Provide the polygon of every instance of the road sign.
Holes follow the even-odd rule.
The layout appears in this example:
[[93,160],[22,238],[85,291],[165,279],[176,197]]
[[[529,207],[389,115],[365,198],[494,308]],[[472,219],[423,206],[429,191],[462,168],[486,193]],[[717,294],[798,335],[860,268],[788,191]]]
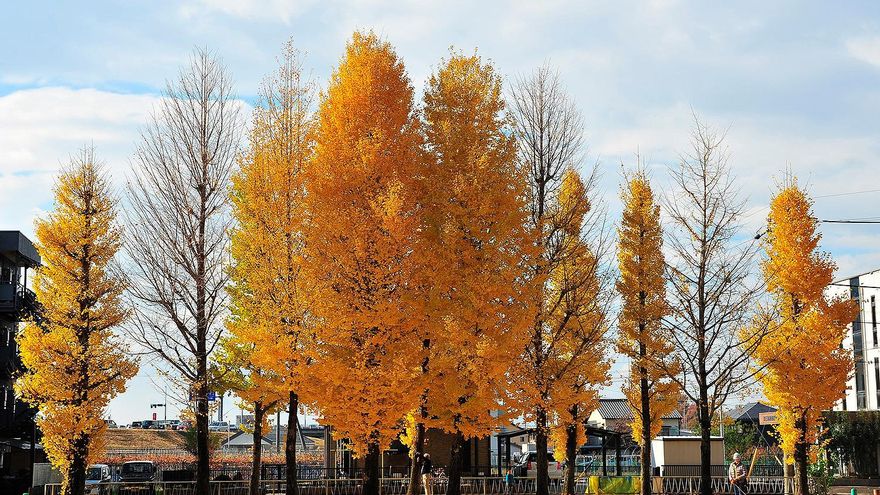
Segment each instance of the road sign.
[[154,412],[152,414],[152,420],[157,420],[157,414],[158,413]]
[[214,401],[217,399],[217,395],[216,392],[208,392],[207,395],[207,400],[210,401]]
[[769,412],[759,413],[759,425],[774,425],[778,424],[777,414],[774,410],[774,412]]

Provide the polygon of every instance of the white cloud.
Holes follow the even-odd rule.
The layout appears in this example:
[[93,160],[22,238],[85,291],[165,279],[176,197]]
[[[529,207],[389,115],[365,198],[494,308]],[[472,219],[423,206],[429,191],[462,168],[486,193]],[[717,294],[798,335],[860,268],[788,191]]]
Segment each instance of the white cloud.
[[70,156],[86,145],[94,145],[98,157],[105,162],[118,185],[123,178],[136,143],[140,126],[144,125],[158,97],[146,95],[125,95],[91,89],[73,89],[56,87],[16,91],[0,98],[0,228],[22,230],[30,234],[35,216],[51,205],[52,187],[55,173]]
[[849,55],[857,59],[872,65],[880,66],[880,36],[864,37],[852,38],[846,41],[846,48]]

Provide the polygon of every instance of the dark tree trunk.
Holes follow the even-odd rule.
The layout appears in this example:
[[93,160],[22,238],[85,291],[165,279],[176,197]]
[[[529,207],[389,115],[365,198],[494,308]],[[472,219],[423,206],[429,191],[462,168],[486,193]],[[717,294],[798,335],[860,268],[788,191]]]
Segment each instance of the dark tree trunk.
[[83,495],[85,492],[85,485],[86,477],[89,439],[82,434],[78,439],[74,441],[71,461],[67,471],[67,492],[63,495]]
[[[208,417],[209,413],[207,395],[208,390],[206,379],[202,378],[197,384],[196,401],[196,447],[197,453],[196,476],[196,493],[210,493],[209,440]],[[199,376],[206,377],[206,364],[203,364],[203,360],[199,359],[199,365],[200,370],[204,367],[204,373],[200,372]]]
[[808,451],[809,445],[804,440],[806,437],[806,420],[802,417],[796,421],[795,426],[799,433],[799,439],[795,446],[794,456],[797,479],[797,495],[809,495],[808,476]]
[[711,478],[711,419],[709,415],[707,403],[704,401],[699,406],[699,412],[700,416],[699,421],[701,431],[700,454],[700,495],[712,495]]
[[548,449],[547,428],[547,415],[546,410],[542,407],[537,407],[536,413],[536,495],[549,495]]
[[448,482],[446,495],[460,495],[461,492],[460,487],[462,464],[462,453],[466,440],[461,432],[456,432],[453,436],[450,453],[450,459],[448,477]]
[[379,495],[380,457],[381,453],[379,445],[377,441],[372,441],[368,444],[366,454],[364,458],[363,491],[363,495]]
[[[641,416],[641,454],[640,458],[641,466],[640,470],[641,474],[641,495],[651,495],[652,490],[651,479],[651,430],[650,395],[649,385],[647,377],[647,369],[643,366],[639,368],[640,376],[640,398],[641,402],[640,406]],[[639,346],[640,355],[644,359],[647,353],[644,343],[640,341]],[[640,329],[644,332],[644,324],[640,324]]]
[[[578,433],[576,424],[569,424],[566,429],[565,460],[566,465],[565,474],[565,482],[564,493],[567,495],[574,495],[575,491],[576,459],[578,445],[577,444]],[[577,406],[573,406],[570,411],[572,418],[577,418]]]
[[255,422],[253,434],[254,441],[250,485],[250,495],[259,495],[260,491],[261,458],[262,448],[262,424],[265,411],[262,403],[256,402],[254,405],[254,418]]
[[298,489],[296,451],[297,425],[298,396],[295,392],[290,392],[289,397],[288,421],[287,428],[285,452],[286,473],[285,474],[287,495],[296,495]]
[[[419,416],[416,426],[416,436],[413,448],[410,470],[410,481],[407,490],[407,495],[418,495],[420,486],[420,470],[422,461],[421,457],[424,452],[425,429],[424,422],[427,417],[427,408],[428,390],[425,388],[420,399]],[[426,377],[429,370],[430,354],[430,339],[423,339],[423,346],[425,355],[421,365],[421,374]]]
[[[422,463],[422,455],[424,451],[425,428],[424,423],[420,420],[416,425],[416,435],[413,447],[413,452],[410,470],[410,481],[407,490],[407,495],[418,495],[420,490],[421,480],[420,471]],[[424,411],[424,407],[422,407],[420,411]],[[424,412],[421,416],[424,417]]]

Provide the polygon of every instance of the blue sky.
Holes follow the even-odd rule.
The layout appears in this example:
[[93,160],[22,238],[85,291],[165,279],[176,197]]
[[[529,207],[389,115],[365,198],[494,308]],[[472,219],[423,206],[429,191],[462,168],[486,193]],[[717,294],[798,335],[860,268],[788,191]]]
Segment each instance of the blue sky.
[[[166,78],[173,77],[195,47],[205,47],[221,55],[237,82],[238,95],[250,102],[262,78],[272,70],[282,43],[290,37],[307,53],[306,65],[323,84],[354,29],[373,29],[397,47],[419,94],[431,70],[451,46],[492,58],[503,75],[511,79],[547,61],[556,66],[584,115],[586,130],[585,164],[598,163],[603,175],[601,190],[612,213],[619,211],[617,197],[621,163],[632,165],[637,151],[646,159],[657,188],[665,189],[669,169],[686,149],[693,112],[727,132],[732,167],[748,205],[747,229],[758,230],[776,181],[786,166],[798,175],[816,197],[815,212],[821,218],[876,217],[880,199],[880,91],[880,4],[873,2],[695,2],[669,0],[633,1],[377,2],[206,0],[131,2],[3,2],[0,8],[0,228],[33,232],[33,218],[51,207],[51,183],[59,165],[84,144],[93,143],[121,187],[141,128],[147,120]],[[824,245],[839,263],[841,276],[880,268],[880,225],[824,226]],[[111,407],[112,417],[126,421],[148,416],[148,403],[162,396],[153,384],[155,373],[146,362],[143,372]]]

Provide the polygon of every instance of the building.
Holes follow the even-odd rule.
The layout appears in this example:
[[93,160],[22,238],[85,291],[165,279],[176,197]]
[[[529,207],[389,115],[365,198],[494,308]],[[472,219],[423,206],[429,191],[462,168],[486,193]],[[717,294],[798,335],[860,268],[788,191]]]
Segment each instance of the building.
[[773,446],[777,445],[777,440],[775,432],[775,426],[772,424],[761,424],[761,414],[777,413],[777,408],[765,404],[759,401],[742,404],[735,407],[729,411],[724,411],[724,417],[729,418],[733,421],[732,427],[742,431],[746,428],[753,428],[754,434],[753,442],[757,445]]
[[854,366],[853,374],[848,382],[846,395],[833,409],[846,411],[865,410],[880,410],[880,346],[880,336],[878,336],[877,305],[880,300],[880,269],[838,280],[832,283],[827,291],[828,295],[845,297],[858,301],[859,311],[855,319],[851,324],[843,343],[843,348],[852,353]]
[[[631,432],[630,424],[633,420],[633,416],[626,399],[600,399],[600,403],[599,408],[594,411],[588,419],[588,425],[595,426],[607,430],[619,432]],[[681,413],[677,410],[674,411],[662,418],[661,436],[680,435],[682,419]]]
[[[19,329],[19,323],[26,317],[36,312],[37,306],[34,294],[28,287],[29,275],[41,262],[33,243],[18,231],[0,231],[0,480],[24,477],[30,473],[32,458],[36,453],[35,443],[34,410],[14,396],[13,379],[21,366],[15,338]],[[0,481],[0,492],[6,493],[2,488],[4,483]]]

